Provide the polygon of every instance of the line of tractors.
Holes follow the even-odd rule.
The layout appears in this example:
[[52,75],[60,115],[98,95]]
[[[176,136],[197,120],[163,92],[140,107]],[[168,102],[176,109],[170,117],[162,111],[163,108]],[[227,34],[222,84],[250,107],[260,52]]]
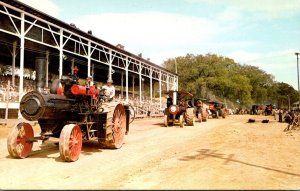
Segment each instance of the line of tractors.
[[[35,91],[29,92],[22,97],[20,104],[20,113],[27,121],[38,121],[41,131],[40,135],[35,135],[33,128],[28,122],[21,122],[12,128],[7,138],[7,148],[9,153],[12,158],[25,158],[30,155],[34,142],[52,142],[59,146],[60,157],[63,161],[72,162],[78,160],[82,147],[83,141],[97,141],[101,147],[113,149],[118,149],[122,147],[125,135],[129,133],[129,125],[132,121],[131,119],[130,105],[126,103],[122,103],[117,101],[107,102],[103,91],[94,86],[88,88],[79,84],[77,76],[69,75],[53,81],[50,92],[42,90],[39,86]],[[209,102],[209,107],[205,107],[201,99],[194,98],[192,94],[182,91],[168,91],[167,107],[164,114],[164,122],[165,126],[178,125],[183,128],[185,124],[192,126],[195,124],[196,119],[201,122],[207,121],[210,112],[212,117],[217,118],[221,116],[225,118],[227,114],[226,109],[223,104],[216,102]]]
[[204,99],[196,98],[191,93],[183,91],[169,91],[165,94],[167,94],[167,106],[164,112],[164,124],[166,127],[175,125],[179,125],[180,127],[184,127],[184,125],[193,126],[196,121],[201,122],[206,122],[210,115],[213,118],[217,118],[221,117],[225,119],[228,114],[228,111],[225,104],[220,102],[212,101],[208,101],[208,106],[203,103]]

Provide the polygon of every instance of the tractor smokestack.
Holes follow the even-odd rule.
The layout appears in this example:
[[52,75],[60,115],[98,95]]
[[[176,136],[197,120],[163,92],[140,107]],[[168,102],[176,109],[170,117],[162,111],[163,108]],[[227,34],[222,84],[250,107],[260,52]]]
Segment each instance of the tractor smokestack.
[[42,92],[42,91],[45,87],[46,75],[45,70],[46,72],[46,58],[42,57],[36,57],[35,62],[36,78],[36,90],[40,92]]

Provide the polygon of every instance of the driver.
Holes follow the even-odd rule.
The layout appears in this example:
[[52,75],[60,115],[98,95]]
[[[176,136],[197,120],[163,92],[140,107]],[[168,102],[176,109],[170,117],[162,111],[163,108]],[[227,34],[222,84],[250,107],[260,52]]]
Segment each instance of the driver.
[[102,90],[104,90],[104,94],[108,99],[108,101],[112,101],[115,95],[115,87],[112,85],[113,81],[113,80],[109,78],[107,81],[107,84],[102,87]]

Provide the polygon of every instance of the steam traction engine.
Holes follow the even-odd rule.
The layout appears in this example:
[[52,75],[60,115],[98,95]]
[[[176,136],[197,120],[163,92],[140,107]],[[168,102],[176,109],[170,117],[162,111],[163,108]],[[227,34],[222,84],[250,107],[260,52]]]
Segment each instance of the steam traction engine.
[[79,157],[81,150],[83,140],[97,140],[103,147],[107,148],[118,149],[123,145],[125,135],[129,130],[129,114],[128,106],[121,103],[113,102],[104,102],[105,98],[103,92],[92,86],[88,89],[84,86],[79,85],[77,79],[71,76],[63,76],[62,79],[54,80],[51,87],[50,92],[45,92],[40,90],[29,92],[23,96],[20,105],[20,112],[25,119],[31,121],[38,121],[41,129],[40,136],[35,137],[32,126],[28,123],[22,122],[13,127],[7,139],[7,146],[10,155],[15,158],[26,158],[30,153],[32,149],[33,143],[39,140],[45,141],[50,139],[59,143],[59,150],[61,158],[65,161],[76,161]]
[[168,91],[167,93],[169,97],[168,96],[167,103],[167,108],[165,108],[164,115],[164,125],[167,127],[171,125],[178,124],[181,128],[184,127],[184,123],[186,122],[186,124],[190,126],[194,126],[195,122],[194,107],[193,109],[191,98],[192,100],[193,95],[191,93],[182,91]]

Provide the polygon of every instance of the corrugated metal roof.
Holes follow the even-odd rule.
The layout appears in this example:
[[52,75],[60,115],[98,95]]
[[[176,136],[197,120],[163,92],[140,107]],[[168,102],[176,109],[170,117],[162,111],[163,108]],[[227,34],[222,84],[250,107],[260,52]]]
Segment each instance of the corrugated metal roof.
[[32,7],[17,0],[0,0],[1,1],[9,5],[13,6],[31,14],[35,16],[53,23],[66,29],[73,32],[78,34],[84,37],[101,44],[110,48],[114,50],[122,53],[132,57],[145,63],[153,66],[160,69],[168,72],[176,76],[178,76],[177,74],[166,69],[156,64],[125,50],[119,48],[105,41],[79,29],[74,27],[70,26],[70,24],[66,23],[43,12]]

